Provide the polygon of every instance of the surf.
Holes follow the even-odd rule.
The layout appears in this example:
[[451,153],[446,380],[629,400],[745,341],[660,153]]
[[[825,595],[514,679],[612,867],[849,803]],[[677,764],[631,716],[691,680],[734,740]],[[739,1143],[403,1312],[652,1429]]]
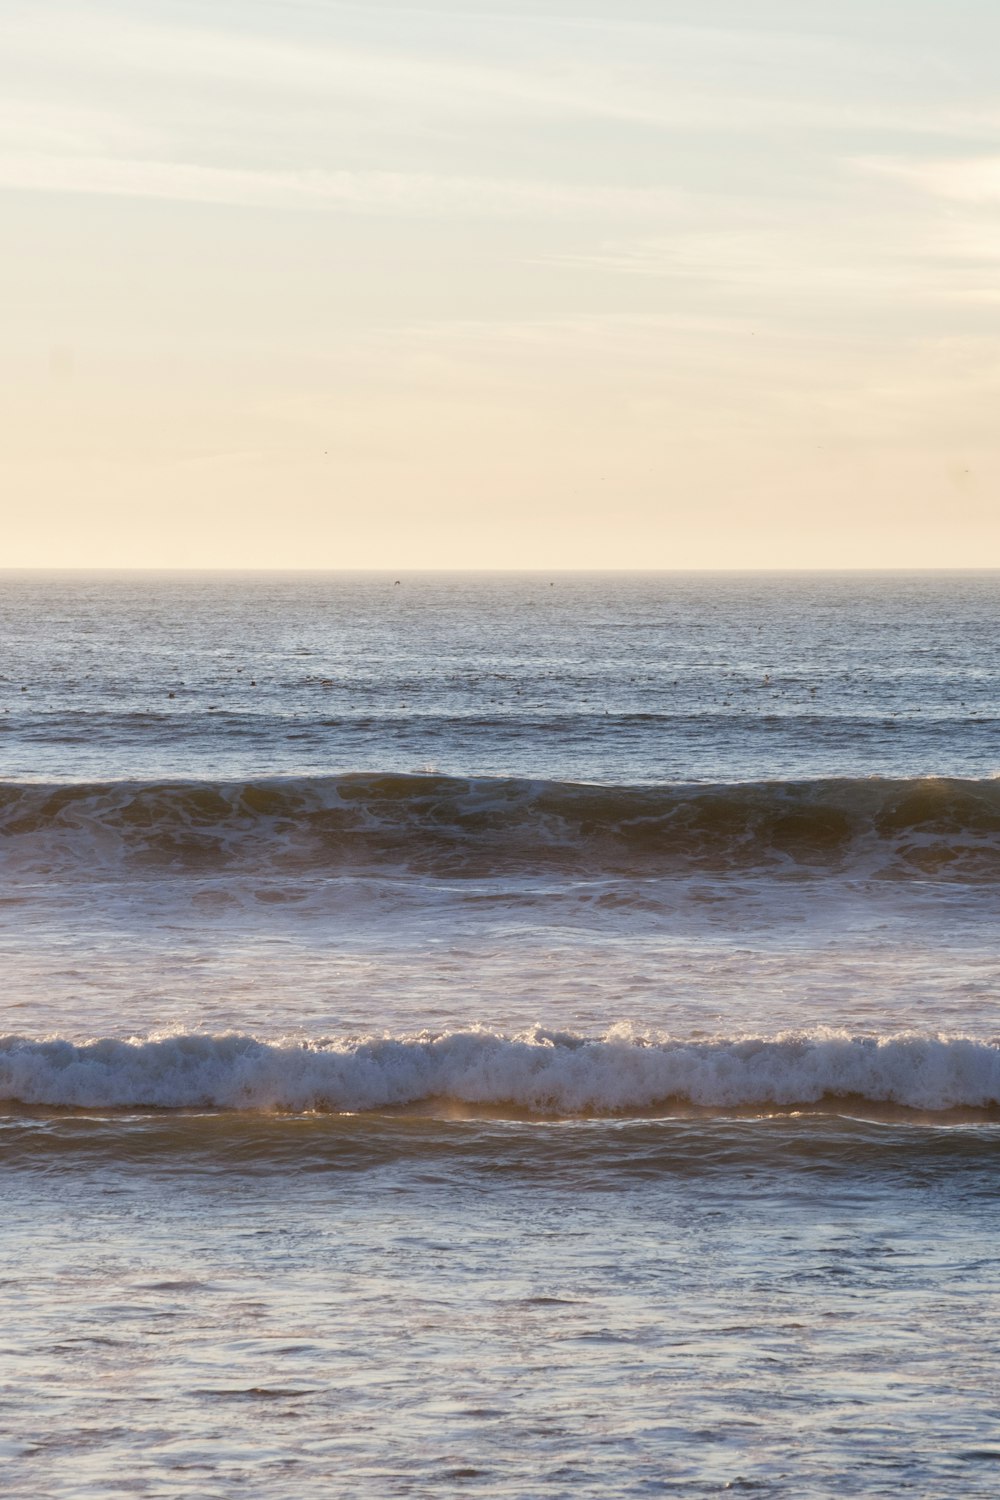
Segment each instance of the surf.
[[784,875],[855,873],[897,878],[982,881],[1000,876],[1000,780],[933,777],[906,779],[862,778],[622,786],[513,778],[466,778],[431,774],[350,773],[339,775],[206,781],[8,782],[0,784],[0,860],[8,873],[70,874],[221,871],[254,867],[295,874],[384,869],[459,876],[559,870],[580,874],[762,873]]
[[0,1101],[7,1105],[65,1108],[360,1113],[435,1104],[582,1118],[655,1111],[682,1104],[710,1112],[765,1108],[801,1108],[847,1100],[933,1113],[1000,1109],[1000,1042],[917,1032],[863,1036],[827,1029],[762,1036],[678,1038],[617,1025],[600,1036],[535,1028],[511,1035],[477,1027],[436,1033],[271,1041],[238,1032],[216,1035],[193,1032],[134,1038],[103,1037],[85,1041],[12,1035],[0,1038]]

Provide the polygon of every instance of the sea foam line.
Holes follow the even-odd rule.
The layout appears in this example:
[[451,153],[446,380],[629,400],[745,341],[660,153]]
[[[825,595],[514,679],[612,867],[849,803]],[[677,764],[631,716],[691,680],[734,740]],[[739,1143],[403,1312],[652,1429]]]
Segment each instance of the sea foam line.
[[675,1100],[709,1108],[806,1105],[844,1096],[929,1111],[1000,1106],[1000,1043],[916,1033],[885,1037],[859,1036],[831,1031],[695,1041],[637,1036],[621,1026],[598,1038],[536,1030],[512,1037],[481,1029],[415,1037],[375,1037],[314,1043],[265,1041],[246,1034],[179,1034],[124,1040],[106,1038],[80,1043],[62,1038],[0,1037],[0,1100],[26,1105],[93,1108],[217,1108],[226,1110],[367,1111],[445,1098],[473,1105],[508,1105],[569,1115],[640,1110]]

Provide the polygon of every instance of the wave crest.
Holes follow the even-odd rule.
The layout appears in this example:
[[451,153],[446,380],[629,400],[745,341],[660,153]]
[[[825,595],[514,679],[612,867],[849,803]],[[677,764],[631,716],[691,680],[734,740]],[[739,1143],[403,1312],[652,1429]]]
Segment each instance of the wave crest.
[[163,870],[204,871],[265,864],[279,872],[384,867],[388,865],[423,873],[479,876],[553,868],[593,874],[744,870],[784,872],[839,871],[948,879],[992,879],[1000,875],[1000,781],[843,779],[823,781],[620,787],[541,781],[363,774],[234,782],[123,782],[63,785],[0,784],[0,848],[7,867],[35,872]]
[[443,1101],[571,1116],[644,1111],[678,1102],[710,1109],[813,1105],[846,1097],[918,1110],[994,1109],[1000,1105],[1000,1043],[918,1034],[878,1037],[821,1032],[696,1041],[638,1036],[622,1027],[597,1038],[537,1030],[511,1037],[480,1029],[414,1037],[385,1037],[315,1043],[269,1042],[245,1034],[184,1034],[132,1040],[0,1039],[0,1099],[11,1104],[77,1108],[129,1108],[363,1112]]

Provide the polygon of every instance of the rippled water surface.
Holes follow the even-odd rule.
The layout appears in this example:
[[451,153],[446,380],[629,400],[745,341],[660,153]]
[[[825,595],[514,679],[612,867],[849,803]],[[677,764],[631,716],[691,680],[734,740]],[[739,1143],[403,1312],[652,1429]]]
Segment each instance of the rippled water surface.
[[997,575],[609,575],[448,575],[132,576],[0,574],[0,737],[7,774],[58,779],[246,776],[435,768],[452,775],[505,775],[620,783],[874,775],[989,774],[997,767]]
[[991,1496],[1000,1483],[994,1247],[1000,1227],[1000,800],[999,579],[995,574],[794,576],[48,576],[0,574],[0,957],[4,969],[0,1123],[5,1229],[0,1248],[0,1444],[12,1496],[535,1496],[690,1494]]

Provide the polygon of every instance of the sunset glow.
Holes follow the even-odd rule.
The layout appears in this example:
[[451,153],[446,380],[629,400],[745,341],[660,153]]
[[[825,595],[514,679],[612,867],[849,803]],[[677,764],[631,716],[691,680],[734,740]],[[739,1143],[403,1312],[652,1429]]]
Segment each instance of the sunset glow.
[[7,304],[0,374],[4,420],[5,565],[188,567],[778,567],[979,566],[1000,562],[997,444],[1000,179],[993,78],[1000,12],[975,0],[838,4],[556,0],[542,10],[517,0],[459,5],[215,3],[10,4],[3,10],[0,270]]

